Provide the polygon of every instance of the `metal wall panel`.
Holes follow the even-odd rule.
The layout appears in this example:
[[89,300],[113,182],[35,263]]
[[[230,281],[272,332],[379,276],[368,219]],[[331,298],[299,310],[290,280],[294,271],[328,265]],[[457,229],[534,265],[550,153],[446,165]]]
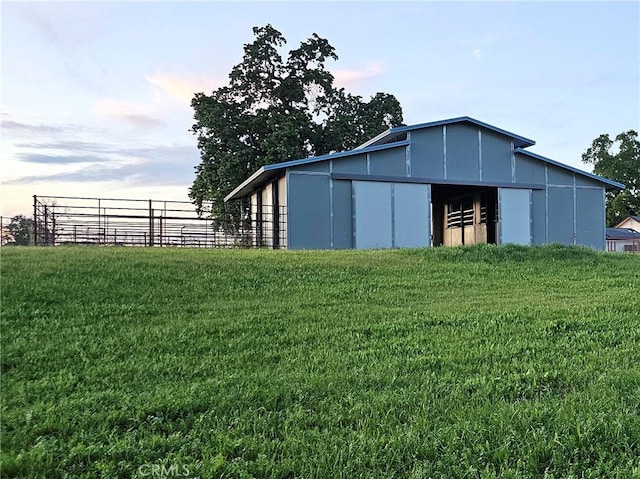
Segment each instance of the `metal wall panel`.
[[482,181],[507,182],[512,182],[511,167],[511,142],[509,138],[492,133],[487,130],[481,130],[481,150],[482,156],[481,160],[482,172]]
[[578,174],[576,174],[575,177],[577,186],[588,186],[598,188],[602,188],[602,183],[594,179]]
[[330,184],[330,178],[326,175],[312,175],[288,173],[288,202],[287,207],[288,237],[288,249],[331,249]]
[[333,180],[333,185],[332,189],[333,201],[332,207],[333,211],[332,219],[333,223],[333,248],[338,249],[348,249],[353,247],[352,203],[352,186],[350,181]]
[[531,190],[525,189],[499,188],[498,192],[500,232],[500,244],[514,243],[518,244],[527,245],[531,244]]
[[576,188],[576,243],[602,250],[605,250],[605,242],[604,193],[602,188]]
[[574,185],[574,173],[570,171],[566,170],[548,164],[547,168],[548,176],[547,175],[549,185]]
[[446,132],[446,178],[453,180],[479,180],[479,151],[478,128],[469,126],[464,124],[447,125]]
[[407,177],[406,158],[406,146],[396,148],[373,152],[370,153],[370,175],[397,176]]
[[430,185],[393,183],[393,204],[394,215],[393,219],[394,231],[393,247],[425,247],[431,245],[430,194]]
[[411,160],[411,176],[419,178],[432,178],[439,179],[444,178],[444,147],[442,126],[409,132],[411,136],[411,146],[410,150]]
[[539,245],[545,244],[547,242],[546,237],[546,190],[532,190],[532,223],[531,221],[532,229],[532,244]]
[[329,173],[329,160],[325,161],[320,161],[312,163],[305,164],[289,168],[291,172],[318,172]]
[[548,187],[548,231],[547,238],[549,243],[559,243],[569,245],[574,243],[574,188],[558,188]]
[[333,160],[332,171],[336,173],[363,174],[367,174],[367,159],[366,154],[363,154],[355,156],[346,158],[340,158]]
[[380,248],[392,248],[392,214],[391,191],[391,183],[354,181],[353,186],[354,197],[355,243],[355,248],[359,249]]
[[523,183],[530,183],[544,185],[545,183],[545,164],[539,160],[531,158],[521,154],[515,153],[515,164],[516,182]]

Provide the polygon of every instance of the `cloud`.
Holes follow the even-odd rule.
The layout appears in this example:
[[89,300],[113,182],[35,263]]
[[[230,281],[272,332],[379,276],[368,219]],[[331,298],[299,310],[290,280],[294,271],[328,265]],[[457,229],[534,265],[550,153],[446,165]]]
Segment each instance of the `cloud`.
[[91,163],[99,162],[104,160],[104,158],[90,155],[79,156],[73,155],[55,155],[35,153],[20,153],[16,155],[20,161],[42,164],[58,164]]
[[161,127],[165,125],[165,122],[159,118],[159,113],[148,106],[126,102],[109,98],[103,98],[96,101],[94,106],[94,110],[98,115],[112,118],[124,121],[136,127],[145,129]]
[[224,85],[225,83],[215,78],[198,75],[186,76],[182,76],[166,74],[155,74],[147,77],[147,81],[159,88],[175,99],[188,106],[195,93],[200,92],[208,93]]
[[77,151],[87,151],[94,152],[98,151],[107,153],[110,152],[116,152],[121,151],[122,148],[114,145],[104,143],[88,142],[76,140],[61,140],[59,141],[44,143],[39,142],[19,143],[15,145],[18,148],[43,149],[68,150]]
[[[56,165],[89,163],[75,170],[45,174],[32,175],[15,178],[6,183],[11,184],[21,184],[51,182],[117,182],[144,186],[155,185],[189,185],[193,180],[193,167],[199,162],[199,153],[193,145],[160,145],[131,148],[70,141],[63,141],[58,143],[41,144],[45,148],[60,149],[64,146],[79,146],[83,148],[91,148],[100,154],[77,155],[79,154],[20,153],[16,156],[22,161],[46,165]],[[29,144],[28,147],[33,148],[38,144]]]
[[363,68],[358,70],[348,69],[342,69],[332,70],[332,74],[334,75],[335,82],[338,87],[352,87],[372,78],[382,75],[384,71],[384,66],[383,62],[371,62]]
[[49,136],[53,134],[59,136],[66,133],[76,134],[79,133],[93,133],[105,131],[103,129],[88,127],[84,125],[72,124],[52,124],[19,122],[11,120],[3,120],[0,120],[0,128],[5,138],[12,136],[25,136],[31,138],[34,136]]

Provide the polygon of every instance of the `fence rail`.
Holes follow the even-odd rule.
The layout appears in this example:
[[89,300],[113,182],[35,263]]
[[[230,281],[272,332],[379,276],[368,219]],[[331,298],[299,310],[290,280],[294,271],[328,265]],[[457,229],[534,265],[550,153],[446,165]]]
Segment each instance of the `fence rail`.
[[262,241],[262,231],[274,229],[268,224],[269,218],[277,218],[281,222],[287,221],[284,209],[276,214],[265,212],[259,217],[252,216],[245,212],[239,212],[241,217],[246,217],[241,226],[220,226],[210,218],[199,218],[192,203],[175,201],[46,196],[34,195],[33,210],[33,236],[35,245],[60,245],[71,244],[161,247],[167,246],[186,247],[280,247],[285,245]]

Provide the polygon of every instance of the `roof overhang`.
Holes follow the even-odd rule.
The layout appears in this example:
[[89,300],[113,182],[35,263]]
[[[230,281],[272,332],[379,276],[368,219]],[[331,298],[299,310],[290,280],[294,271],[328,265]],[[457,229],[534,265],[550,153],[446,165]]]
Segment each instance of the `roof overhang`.
[[411,142],[407,141],[394,142],[394,143],[353,150],[314,157],[267,165],[262,167],[254,173],[231,192],[224,198],[225,202],[240,198],[246,196],[265,184],[282,175],[284,170],[288,168],[325,161],[363,154],[371,152],[401,147],[406,147]]
[[625,185],[601,176],[590,173],[568,165],[556,161],[520,148],[515,148],[514,153],[521,154],[539,160],[560,168],[565,169],[597,181],[604,183],[607,190],[619,189],[620,190],[625,189]]

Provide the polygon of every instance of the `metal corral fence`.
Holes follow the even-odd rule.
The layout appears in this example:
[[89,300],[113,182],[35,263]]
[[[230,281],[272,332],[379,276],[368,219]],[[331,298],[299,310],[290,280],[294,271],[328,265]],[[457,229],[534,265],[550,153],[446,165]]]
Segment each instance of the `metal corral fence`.
[[217,227],[212,219],[198,216],[192,203],[175,201],[46,196],[34,195],[33,208],[34,245],[67,245],[71,244],[161,247],[165,246],[186,247],[280,247],[285,245],[263,240],[263,231],[273,230],[272,226],[267,224],[270,218],[275,217],[281,222],[286,222],[286,212],[282,211],[275,215],[264,212],[259,218],[246,214],[242,227]]

